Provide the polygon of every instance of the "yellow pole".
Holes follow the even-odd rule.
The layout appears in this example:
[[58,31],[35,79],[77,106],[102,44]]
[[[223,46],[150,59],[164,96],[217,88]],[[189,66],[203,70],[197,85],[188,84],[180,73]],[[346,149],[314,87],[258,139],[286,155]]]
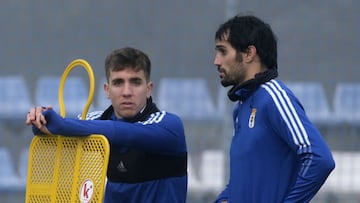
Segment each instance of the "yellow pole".
[[90,85],[88,99],[86,104],[82,112],[81,119],[85,120],[88,111],[93,99],[95,86],[95,81],[93,71],[89,63],[86,61],[82,59],[76,59],[69,64],[65,70],[61,78],[60,83],[58,95],[60,110],[60,115],[65,118],[65,108],[63,95],[65,82],[71,70],[78,66],[82,67],[87,71],[89,79]]

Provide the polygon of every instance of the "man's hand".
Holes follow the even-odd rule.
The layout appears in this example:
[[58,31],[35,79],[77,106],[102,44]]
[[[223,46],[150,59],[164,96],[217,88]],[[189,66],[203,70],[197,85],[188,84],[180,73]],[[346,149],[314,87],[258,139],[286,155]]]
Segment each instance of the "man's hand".
[[42,113],[47,110],[52,109],[51,105],[47,107],[37,107],[31,108],[29,112],[27,113],[26,124],[27,125],[33,125],[41,131],[46,134],[50,134],[50,133],[46,127],[46,122],[47,124],[45,117]]

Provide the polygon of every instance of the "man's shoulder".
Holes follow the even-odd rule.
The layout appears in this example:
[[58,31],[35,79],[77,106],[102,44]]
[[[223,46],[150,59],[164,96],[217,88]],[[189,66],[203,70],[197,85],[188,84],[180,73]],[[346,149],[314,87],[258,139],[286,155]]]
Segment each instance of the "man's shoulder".
[[284,94],[288,94],[289,92],[289,90],[285,83],[280,80],[273,79],[261,85],[262,88],[259,89],[259,93],[260,92],[263,94],[267,94],[268,96],[275,97],[284,96]]
[[160,111],[154,113],[152,114],[158,115],[162,115],[173,118],[180,118],[180,116],[173,112],[171,112],[164,110],[158,110]]
[[170,120],[174,122],[175,121],[180,121],[181,123],[181,120],[179,116],[173,113],[168,112],[163,110],[156,112],[150,114],[150,116],[143,122],[140,123],[147,124],[154,123],[154,122],[158,123],[163,121],[164,120]]
[[257,92],[258,97],[261,98],[260,102],[264,104],[267,104],[272,106],[276,104],[282,104],[292,99],[291,93],[285,84],[280,80],[273,79],[261,85],[262,89],[261,87]]
[[[96,120],[100,118],[104,111],[92,111],[94,112],[87,113],[86,116],[85,120]],[[76,118],[81,119],[82,115],[80,114],[76,116],[78,117]]]

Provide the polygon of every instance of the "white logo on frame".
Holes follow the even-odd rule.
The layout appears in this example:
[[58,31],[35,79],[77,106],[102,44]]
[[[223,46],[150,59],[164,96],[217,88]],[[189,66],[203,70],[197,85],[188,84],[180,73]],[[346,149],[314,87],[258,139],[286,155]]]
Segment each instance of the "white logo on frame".
[[94,189],[94,184],[90,179],[86,179],[81,186],[80,191],[80,202],[83,203],[89,203],[93,195]]

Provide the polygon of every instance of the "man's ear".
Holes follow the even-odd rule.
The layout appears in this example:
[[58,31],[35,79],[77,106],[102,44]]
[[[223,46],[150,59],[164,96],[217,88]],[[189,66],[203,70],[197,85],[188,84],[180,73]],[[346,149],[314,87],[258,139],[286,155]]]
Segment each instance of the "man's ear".
[[108,84],[106,83],[104,83],[103,87],[105,94],[108,99],[110,99],[109,88]]
[[248,48],[244,55],[244,58],[245,62],[252,62],[254,60],[257,55],[257,50],[255,46],[254,45],[250,45],[249,47],[248,45]]
[[148,82],[147,87],[147,98],[150,98],[153,88],[154,85],[153,82]]

